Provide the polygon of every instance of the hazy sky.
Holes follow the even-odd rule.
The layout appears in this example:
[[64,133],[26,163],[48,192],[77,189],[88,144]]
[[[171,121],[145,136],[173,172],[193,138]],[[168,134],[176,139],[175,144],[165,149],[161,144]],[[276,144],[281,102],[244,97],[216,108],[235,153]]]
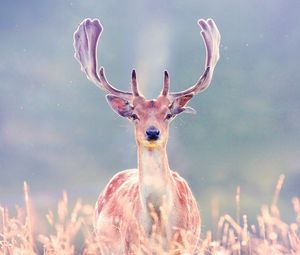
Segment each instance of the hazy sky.
[[108,79],[120,89],[128,89],[131,69],[136,68],[141,88],[147,97],[156,97],[162,85],[163,70],[168,69],[170,73],[172,90],[182,90],[195,82],[203,70],[205,54],[197,23],[198,18],[214,17],[222,36],[221,55],[211,87],[191,101],[190,105],[198,111],[196,116],[185,115],[177,118],[172,125],[169,146],[170,165],[189,181],[196,196],[205,219],[209,219],[211,200],[218,200],[224,213],[234,208],[234,193],[237,185],[241,186],[243,211],[255,216],[261,203],[270,203],[276,181],[281,173],[287,175],[281,203],[285,209],[293,195],[300,195],[300,121],[299,54],[300,36],[299,1],[268,0],[264,1],[184,1],[178,0],[170,1],[2,1],[0,13],[0,46],[1,50],[0,73],[0,203],[9,206],[22,202],[22,184],[24,180],[28,181],[34,202],[40,208],[49,208],[55,203],[63,190],[67,190],[72,200],[80,196],[92,204],[111,176],[119,170],[136,167],[136,151],[131,124],[113,113],[107,104],[103,93],[88,81],[73,56],[73,33],[82,19],[89,17],[100,19],[104,27],[98,54],[100,64],[105,66]]

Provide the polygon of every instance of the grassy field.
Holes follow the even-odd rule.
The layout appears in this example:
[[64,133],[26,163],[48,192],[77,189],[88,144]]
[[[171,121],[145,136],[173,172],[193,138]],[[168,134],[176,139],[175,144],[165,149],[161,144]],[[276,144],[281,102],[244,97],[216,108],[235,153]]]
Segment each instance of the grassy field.
[[[78,201],[71,207],[68,202],[67,194],[63,192],[63,197],[58,203],[56,211],[49,211],[45,216],[48,227],[42,227],[41,220],[36,215],[32,207],[29,195],[28,185],[24,182],[24,190],[25,208],[17,208],[14,216],[10,215],[7,209],[2,207],[0,209],[1,220],[0,227],[0,255],[35,255],[39,254],[60,255],[82,254],[87,255],[104,254],[100,252],[105,250],[105,240],[94,234],[93,229],[93,219],[94,209],[92,205],[88,205]],[[284,254],[300,254],[300,202],[298,198],[292,198],[292,206],[296,215],[295,222],[290,223],[286,223],[282,221],[277,203],[282,185],[284,180],[284,176],[280,176],[274,194],[272,204],[268,206],[262,206],[261,211],[257,218],[257,223],[253,225],[247,223],[247,215],[240,215],[240,192],[238,187],[236,194],[236,215],[233,217],[229,215],[225,215],[220,218],[217,224],[217,230],[214,234],[210,231],[202,234],[196,254],[202,255],[249,254],[275,255]],[[134,254],[184,254],[185,247],[181,244],[176,244],[172,245],[173,249],[167,253],[162,250],[156,237],[152,237],[151,244],[152,253],[148,249],[142,242],[141,247],[136,248]]]

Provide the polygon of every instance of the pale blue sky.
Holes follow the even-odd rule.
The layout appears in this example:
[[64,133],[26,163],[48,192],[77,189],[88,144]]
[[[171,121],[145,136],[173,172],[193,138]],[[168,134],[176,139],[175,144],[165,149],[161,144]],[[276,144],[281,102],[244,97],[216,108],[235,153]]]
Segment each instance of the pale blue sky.
[[180,1],[71,1],[56,0],[52,1],[5,1],[1,3],[0,18],[0,45],[1,49],[0,76],[0,203],[9,206],[22,202],[22,182],[27,180],[32,190],[32,197],[38,208],[49,208],[55,203],[63,190],[67,190],[72,199],[79,197],[93,203],[103,186],[117,171],[136,166],[136,153],[131,124],[113,114],[106,102],[104,93],[87,81],[73,55],[72,36],[79,23],[85,18],[100,18],[104,28],[98,53],[100,64],[105,66],[108,78],[121,89],[128,89],[131,69],[136,68],[142,89],[147,97],[155,97],[161,88],[163,69],[169,69],[172,90],[181,90],[193,84],[203,70],[204,50],[197,23],[198,18],[213,17],[222,34],[221,56],[211,87],[191,101],[190,105],[199,113],[194,116],[182,116],[174,121],[171,131],[169,146],[170,165],[189,181],[196,196],[205,219],[209,226],[210,200],[218,198],[222,207],[222,212],[232,211],[234,206],[234,192],[237,185],[241,185],[242,197],[242,208],[252,216],[259,211],[259,205],[270,202],[277,178],[282,173],[286,174],[287,183],[283,190],[282,203],[285,207],[293,195],[300,195],[300,131],[299,45],[300,39],[299,1],[257,1]]

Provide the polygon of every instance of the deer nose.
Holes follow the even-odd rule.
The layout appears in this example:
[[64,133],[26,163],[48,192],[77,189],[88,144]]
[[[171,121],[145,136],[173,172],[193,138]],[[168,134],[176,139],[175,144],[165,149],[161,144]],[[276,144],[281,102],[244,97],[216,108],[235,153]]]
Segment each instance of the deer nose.
[[146,136],[148,140],[157,140],[159,138],[160,132],[156,127],[152,126],[150,126],[146,131]]

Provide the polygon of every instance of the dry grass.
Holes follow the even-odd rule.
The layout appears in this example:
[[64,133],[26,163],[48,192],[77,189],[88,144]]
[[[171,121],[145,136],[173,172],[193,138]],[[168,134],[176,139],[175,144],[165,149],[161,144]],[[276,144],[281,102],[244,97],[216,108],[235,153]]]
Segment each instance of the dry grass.
[[[38,228],[30,202],[28,186],[25,182],[24,187],[25,208],[16,208],[16,216],[10,216],[7,209],[0,207],[1,222],[0,225],[0,255],[35,255],[39,254],[56,255],[67,255],[78,254],[89,255],[106,254],[105,237],[100,237],[94,234],[93,229],[93,218],[94,208],[90,205],[85,205],[78,201],[70,211],[67,196],[66,192],[59,203],[56,212],[51,211],[45,216],[49,226],[47,234],[38,233]],[[240,218],[240,189],[237,187],[236,198],[236,214],[234,218],[228,215],[222,216],[219,220],[217,233],[214,238],[211,231],[204,234],[199,244],[197,254],[202,255],[250,254],[265,255],[300,254],[300,202],[298,198],[293,198],[292,203],[296,217],[295,222],[288,224],[282,221],[279,210],[277,206],[278,197],[285,177],[281,175],[276,186],[272,204],[269,206],[263,206],[257,220],[257,225],[249,225],[245,214]],[[167,254],[159,248],[159,240],[155,237],[151,240],[152,254]],[[145,245],[135,250],[132,254],[150,254]],[[168,254],[180,254],[180,244],[174,244],[174,250]],[[157,246],[157,250],[153,253],[153,246]],[[150,241],[145,239],[145,243]]]

